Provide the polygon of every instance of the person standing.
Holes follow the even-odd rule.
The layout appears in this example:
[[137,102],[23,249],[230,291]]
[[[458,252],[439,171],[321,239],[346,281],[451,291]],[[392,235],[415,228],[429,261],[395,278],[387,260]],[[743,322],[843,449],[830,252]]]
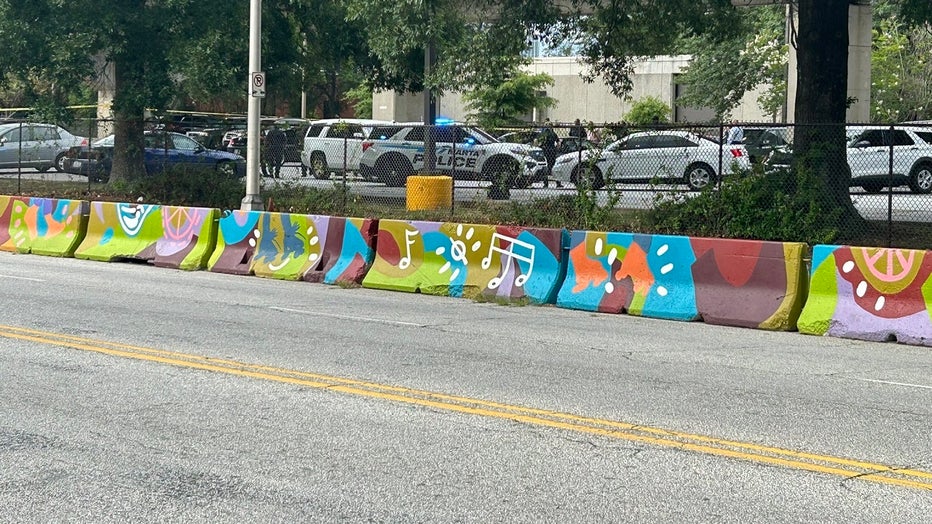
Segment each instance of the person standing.
[[581,124],[580,119],[576,118],[572,126],[569,131],[569,136],[575,138],[582,139],[586,137],[586,132],[584,128]]
[[281,168],[284,163],[286,140],[286,136],[284,132],[276,126],[272,126],[268,131],[265,137],[264,159],[267,166],[266,175],[275,178],[280,178],[280,174]]
[[728,130],[726,141],[727,144],[740,144],[744,142],[744,135],[743,130],[740,125],[736,121],[732,121],[731,126]]
[[598,128],[595,126],[594,122],[590,121],[587,126],[589,126],[586,135],[586,139],[592,144],[596,146],[600,145],[602,138]]
[[554,131],[552,124],[549,118],[544,120],[544,125],[539,131],[539,136],[538,140],[548,164],[548,172],[552,169],[556,158],[558,137]]

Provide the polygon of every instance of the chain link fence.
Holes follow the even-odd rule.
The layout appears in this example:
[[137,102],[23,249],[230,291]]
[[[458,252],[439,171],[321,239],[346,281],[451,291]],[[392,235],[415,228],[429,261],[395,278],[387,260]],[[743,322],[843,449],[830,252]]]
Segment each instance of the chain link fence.
[[[487,130],[454,123],[436,126],[368,120],[312,121],[269,119],[262,127],[260,192],[269,210],[498,223],[593,229],[620,228],[697,235],[742,236],[734,229],[743,194],[749,196],[745,205],[779,214],[789,196],[819,197],[805,192],[831,192],[833,180],[844,182],[856,220],[844,222],[846,229],[824,240],[901,247],[932,248],[932,235],[928,235],[932,209],[932,123],[800,127],[776,124],[693,125],[553,124]],[[87,119],[56,127],[84,141],[78,144],[40,139],[35,123],[0,123],[0,182],[4,194],[20,194],[25,180],[85,184],[90,192],[105,192],[113,144],[102,139],[112,131],[112,122]],[[246,148],[245,122],[219,120],[185,128],[156,121],[147,123],[147,172],[193,164],[198,154],[216,164],[217,151],[244,156]],[[803,139],[818,150],[829,144],[848,161],[811,166],[808,182],[799,176],[793,147]],[[679,219],[657,224],[657,207],[697,201],[691,224]],[[429,197],[430,207],[412,207],[412,180]],[[792,230],[798,209],[787,207],[782,231]],[[767,180],[754,188],[742,186],[736,198],[732,181]],[[246,172],[242,159],[232,173],[239,176]],[[740,128],[743,136],[731,137],[733,127]]]

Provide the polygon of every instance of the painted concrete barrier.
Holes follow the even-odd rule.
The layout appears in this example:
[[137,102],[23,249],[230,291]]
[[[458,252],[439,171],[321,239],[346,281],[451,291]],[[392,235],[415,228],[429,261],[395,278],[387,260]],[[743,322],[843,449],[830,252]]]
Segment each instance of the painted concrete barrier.
[[799,320],[799,329],[801,333],[876,341],[896,341],[906,344],[932,346],[932,253],[920,250],[822,245],[813,248],[809,298]]
[[250,266],[250,272],[261,277],[289,280],[303,280],[333,284],[339,282],[360,283],[374,258],[374,245],[377,220],[283,213],[261,213],[252,236],[255,240],[255,248]]
[[224,212],[218,222],[218,233],[216,246],[208,262],[208,269],[213,272],[241,275],[250,275],[252,261],[259,237],[259,221],[264,213],[259,211],[246,211],[234,210]]
[[321,282],[327,284],[342,282],[361,284],[374,261],[378,226],[378,220],[370,219],[339,217],[327,217],[327,227],[322,229],[319,235],[325,238],[319,260],[302,274],[302,279],[309,282]]
[[16,197],[0,196],[0,250],[39,254],[49,256],[72,257],[77,247],[83,239],[86,229],[88,203],[84,201],[43,198]]
[[391,220],[379,220],[376,259],[363,281],[363,287],[459,297],[476,297],[482,294],[511,299],[524,298],[536,303],[553,303],[564,273],[565,263],[562,256],[564,231],[487,225]]
[[612,313],[624,313],[656,318],[690,321],[702,319],[709,323],[776,330],[793,330],[806,297],[805,267],[803,263],[804,244],[623,233],[574,231],[571,236],[567,274],[557,298],[557,305],[565,308]]
[[104,261],[126,259],[147,261],[157,266],[189,270],[196,270],[205,267],[216,244],[218,209],[103,202],[92,202],[85,238],[74,254],[76,258]]

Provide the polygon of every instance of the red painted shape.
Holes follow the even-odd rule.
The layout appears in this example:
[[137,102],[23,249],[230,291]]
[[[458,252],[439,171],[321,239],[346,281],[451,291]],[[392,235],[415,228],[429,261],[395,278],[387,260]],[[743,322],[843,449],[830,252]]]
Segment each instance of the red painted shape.
[[691,238],[690,241],[697,259],[701,259],[706,252],[712,251],[716,265],[723,279],[734,287],[744,286],[751,278],[761,257],[761,251],[765,242],[749,240],[721,239]]
[[400,248],[396,240],[392,234],[385,230],[380,230],[377,235],[377,250],[378,256],[384,260],[390,265],[397,266],[401,258]]

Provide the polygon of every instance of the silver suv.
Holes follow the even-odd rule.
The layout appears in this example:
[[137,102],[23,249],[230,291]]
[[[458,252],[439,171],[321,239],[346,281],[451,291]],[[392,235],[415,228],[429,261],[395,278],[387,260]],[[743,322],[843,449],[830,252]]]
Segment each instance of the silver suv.
[[32,167],[41,172],[46,171],[53,167],[60,172],[64,172],[64,156],[72,146],[88,145],[87,138],[76,136],[55,124],[25,123],[9,123],[0,125],[0,167]]
[[912,192],[925,194],[932,192],[932,128],[898,127],[894,128],[877,126],[873,127],[847,127],[847,158],[851,173],[851,186],[860,186],[869,193],[876,193],[891,185],[890,153],[892,145],[892,185],[907,184]]

